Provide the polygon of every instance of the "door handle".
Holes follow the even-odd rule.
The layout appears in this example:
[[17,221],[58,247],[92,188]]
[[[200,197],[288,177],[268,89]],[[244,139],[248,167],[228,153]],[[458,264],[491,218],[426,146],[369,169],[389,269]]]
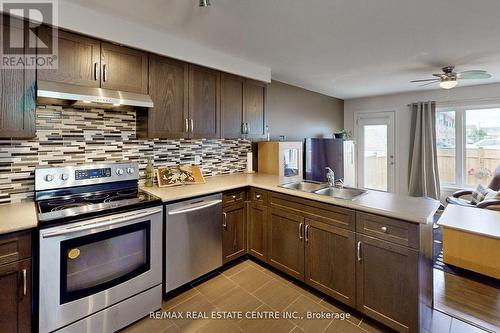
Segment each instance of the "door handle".
[[102,76],[103,78],[103,82],[106,82],[107,80],[107,68],[106,64],[103,64],[103,71]]
[[250,130],[250,126],[248,122],[246,124],[246,134],[249,134]]
[[26,296],[27,294],[27,270],[25,269],[22,270],[23,280],[23,296]]
[[307,244],[309,241],[309,229],[310,225],[308,223],[305,227],[305,240]]
[[210,207],[218,204],[222,202],[222,200],[218,199],[217,200],[209,201],[204,203],[200,205],[197,204],[193,205],[188,205],[182,208],[174,210],[168,212],[168,215],[176,215],[195,211]]
[[188,118],[185,118],[185,132],[188,133],[189,133],[189,122]]
[[194,119],[192,118],[190,118],[191,132],[192,134],[194,131]]
[[226,231],[227,229],[227,213],[225,212],[223,212],[223,227]]
[[357,261],[360,262],[362,261],[361,252],[361,241],[358,241],[357,244]]
[[97,71],[98,63],[96,62],[95,61],[93,70],[94,80],[97,80]]
[[303,231],[303,223],[299,223],[298,229],[299,239],[300,240],[304,239],[303,238],[302,229]]

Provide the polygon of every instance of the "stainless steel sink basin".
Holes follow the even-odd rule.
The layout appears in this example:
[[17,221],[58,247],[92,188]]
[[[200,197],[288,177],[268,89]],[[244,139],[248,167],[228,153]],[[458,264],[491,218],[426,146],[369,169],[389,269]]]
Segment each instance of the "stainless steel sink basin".
[[315,194],[348,200],[351,200],[355,198],[360,195],[364,194],[368,191],[362,189],[346,187],[342,188],[332,187],[329,187],[325,188],[314,191]]
[[279,184],[280,187],[295,190],[307,192],[313,192],[324,188],[328,186],[327,185],[323,183],[314,182],[310,181],[300,181],[296,182],[288,183],[280,185]]

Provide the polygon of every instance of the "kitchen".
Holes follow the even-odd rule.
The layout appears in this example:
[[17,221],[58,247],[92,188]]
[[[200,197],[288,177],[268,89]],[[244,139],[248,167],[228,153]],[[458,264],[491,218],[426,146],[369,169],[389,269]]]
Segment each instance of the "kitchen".
[[[251,331],[257,327],[262,331],[427,332],[434,325],[432,256],[434,216],[440,205],[439,201],[357,187],[355,141],[344,131],[343,100],[270,79],[270,74],[254,75],[181,57],[72,28],[70,24],[38,25],[3,12],[1,26],[10,42],[21,46],[22,56],[28,57],[34,49],[25,34],[33,29],[37,36],[36,56],[54,52],[57,62],[0,69],[0,254],[1,332],[33,332],[196,331]],[[268,297],[281,290],[284,296]],[[4,47],[0,56],[10,55]],[[58,46],[47,52],[46,45]]]

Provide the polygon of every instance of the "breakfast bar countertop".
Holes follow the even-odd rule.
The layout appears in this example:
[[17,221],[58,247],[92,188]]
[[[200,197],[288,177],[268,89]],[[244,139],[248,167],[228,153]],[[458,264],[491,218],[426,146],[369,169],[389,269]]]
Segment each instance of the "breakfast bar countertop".
[[0,205],[0,234],[4,234],[17,231],[25,230],[37,227],[37,219],[35,203],[33,202],[24,202],[20,203],[14,203],[10,204]]
[[390,217],[421,224],[432,223],[434,215],[440,204],[438,201],[431,199],[411,197],[390,193],[375,191],[371,191],[352,200],[346,200],[328,197],[317,194],[282,188],[278,186],[283,183],[290,182],[279,178],[278,176],[266,174],[248,174],[238,173],[236,174],[206,177],[206,184],[189,185],[185,185],[170,187],[141,187],[141,189],[161,198],[164,203],[245,187],[250,186],[266,190],[282,193],[326,203]]

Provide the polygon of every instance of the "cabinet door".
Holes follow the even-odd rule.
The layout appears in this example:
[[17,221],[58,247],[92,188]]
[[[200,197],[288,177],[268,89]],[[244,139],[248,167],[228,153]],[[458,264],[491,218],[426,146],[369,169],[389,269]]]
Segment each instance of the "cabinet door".
[[[5,138],[26,138],[33,137],[35,133],[35,70],[17,67],[13,69],[0,69],[0,137]],[[22,46],[24,41],[25,50],[27,47],[27,34],[23,27],[23,21],[4,17],[2,21],[2,31],[9,34],[18,41],[11,41]]]
[[225,207],[223,211],[223,262],[226,263],[245,254],[246,252],[246,229],[245,231],[246,221],[245,206],[243,202]]
[[305,282],[315,288],[348,305],[355,307],[355,233],[329,224],[306,218],[305,241]]
[[[38,70],[37,74],[38,80],[52,81],[91,87],[100,87],[100,41],[75,34],[59,30],[58,33],[58,65],[56,69],[46,70]],[[42,40],[51,40],[54,29],[43,25],[39,30],[41,35]]]
[[27,259],[0,266],[0,332],[31,332],[31,259]]
[[269,263],[284,272],[301,280],[304,279],[304,219],[303,217],[284,210],[271,207],[268,220],[269,221],[268,232],[268,240],[269,248],[268,253]]
[[188,67],[187,63],[182,62],[163,57],[150,55],[150,69],[149,74],[150,94],[155,106],[148,111],[148,138],[183,138],[188,136]]
[[242,136],[243,120],[244,96],[244,90],[245,80],[240,77],[228,74],[222,74],[221,79],[221,110],[222,132],[222,138],[238,138]]
[[418,332],[418,251],[371,237],[356,234],[357,246],[357,264],[356,268],[357,288],[357,309],[368,316],[400,332]]
[[217,71],[193,65],[190,65],[189,92],[189,111],[191,136],[194,138],[220,138],[220,96],[219,92],[220,86],[220,73]]
[[114,90],[120,90],[135,93],[148,94],[148,57],[147,53],[137,50],[113,44],[103,42],[101,45],[101,63],[102,67],[101,82],[101,87]]
[[251,80],[246,80],[245,87],[245,119],[248,137],[253,138],[263,138],[265,135],[265,116],[264,112],[265,106],[265,96],[266,88],[265,83]]
[[267,259],[267,212],[269,208],[259,203],[251,202],[248,205],[248,221],[247,225],[248,231],[248,252],[252,255],[264,261],[268,260]]

